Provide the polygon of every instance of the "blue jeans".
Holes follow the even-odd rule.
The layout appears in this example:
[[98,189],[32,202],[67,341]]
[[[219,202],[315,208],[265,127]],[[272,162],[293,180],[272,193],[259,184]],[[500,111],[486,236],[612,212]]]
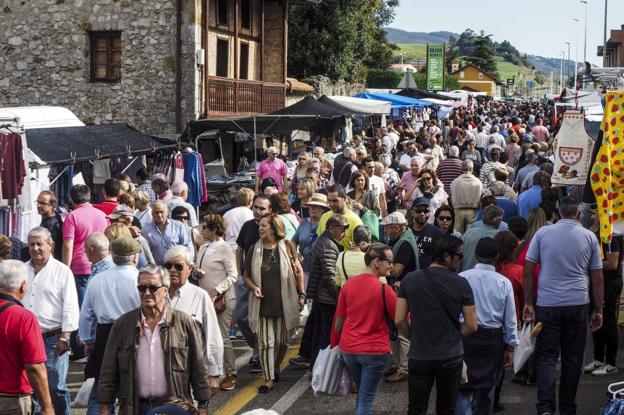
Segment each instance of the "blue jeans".
[[561,351],[561,372],[559,390],[559,414],[564,415],[576,415],[576,396],[582,368],[588,321],[589,305],[580,305],[576,306],[544,307],[536,306],[536,321],[543,323],[543,328],[537,338],[535,352],[538,387],[537,396],[538,400],[537,407],[538,413],[550,412],[555,414],[556,406],[556,364]]
[[364,415],[373,414],[373,405],[385,370],[390,359],[390,354],[376,355],[369,355],[349,354],[340,352],[349,374],[358,387],[356,410],[356,415]]
[[[78,298],[80,308],[86,293],[87,285],[90,275],[75,275],[74,277]],[[84,353],[84,349],[78,342],[76,338],[77,336],[77,332],[73,332],[71,335],[70,340],[71,351],[73,355],[72,359],[80,359],[85,357]]]
[[[87,411],[87,415],[100,415],[100,404],[97,398],[98,381],[96,380],[93,385],[93,387],[89,399]],[[115,398],[109,404],[109,408],[111,415],[114,415],[115,411],[114,412],[115,406]]]
[[473,396],[476,401],[474,414],[479,415],[491,415],[493,410],[494,398],[496,386],[494,386],[490,388],[471,390],[460,391],[456,402],[455,411],[455,415],[473,415],[472,404]]
[[[70,405],[71,401],[70,394],[67,387],[66,382],[69,364],[69,351],[61,356],[56,356],[56,346],[59,340],[59,335],[46,338],[44,342],[47,358],[45,365],[47,372],[49,390],[56,415],[70,415]],[[38,403],[36,406],[36,413],[39,413],[40,409]]]

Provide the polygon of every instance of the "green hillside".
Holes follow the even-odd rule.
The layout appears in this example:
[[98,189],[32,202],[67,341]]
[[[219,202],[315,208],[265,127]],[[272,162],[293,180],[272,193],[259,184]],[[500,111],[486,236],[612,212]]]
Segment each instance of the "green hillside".
[[[544,80],[545,85],[540,84],[536,79],[536,71],[528,67],[521,65],[516,65],[507,61],[502,57],[498,56],[494,59],[496,60],[498,72],[501,82],[505,82],[507,78],[515,78],[517,86],[518,84],[526,85],[526,80],[533,80],[535,83],[535,88],[544,87],[548,84]],[[413,59],[422,58],[426,58],[426,45],[422,44],[408,43],[398,43],[399,50],[395,51],[396,61],[399,62],[400,60],[399,54],[405,54],[404,61],[406,63]]]

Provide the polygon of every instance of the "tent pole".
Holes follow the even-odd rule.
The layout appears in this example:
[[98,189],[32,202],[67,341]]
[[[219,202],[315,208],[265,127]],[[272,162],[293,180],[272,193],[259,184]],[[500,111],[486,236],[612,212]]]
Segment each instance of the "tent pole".
[[49,184],[49,187],[51,187],[64,173],[69,167],[69,165],[67,165]]
[[254,138],[253,136],[254,144],[254,154],[255,164],[257,165],[258,160],[257,151],[257,144],[258,146],[257,139],[256,123],[256,119],[255,115],[253,119],[254,133]]

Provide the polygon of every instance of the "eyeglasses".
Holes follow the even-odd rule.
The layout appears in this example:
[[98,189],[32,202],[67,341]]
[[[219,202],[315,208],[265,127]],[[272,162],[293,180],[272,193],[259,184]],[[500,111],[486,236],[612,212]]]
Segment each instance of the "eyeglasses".
[[432,180],[432,177],[430,176],[422,176],[421,179],[424,180]]
[[161,288],[166,286],[162,285],[158,286],[150,284],[148,285],[137,285],[137,290],[141,293],[145,293],[149,288],[149,292],[154,293],[160,289]]
[[181,271],[184,269],[184,265],[179,263],[170,263],[168,262],[164,264],[164,267],[168,270],[175,268],[176,271]]
[[391,259],[390,259],[383,257],[378,257],[377,259],[381,261],[385,261],[389,263],[389,265],[393,265],[394,263],[395,262]]
[[416,214],[423,214],[423,213],[425,214],[430,212],[430,210],[428,209],[413,209]]
[[445,216],[441,216],[437,218],[439,219],[437,220],[444,221],[452,221],[452,217],[448,216],[450,217]]

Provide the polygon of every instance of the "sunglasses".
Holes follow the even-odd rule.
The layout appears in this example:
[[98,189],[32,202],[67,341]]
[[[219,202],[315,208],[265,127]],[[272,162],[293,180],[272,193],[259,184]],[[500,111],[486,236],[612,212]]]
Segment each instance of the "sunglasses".
[[182,216],[174,218],[174,220],[180,221],[184,221],[189,220],[189,217],[187,216]]
[[168,270],[175,268],[176,271],[181,271],[184,269],[184,265],[179,263],[170,263],[168,262],[164,264],[164,267]]
[[422,176],[421,179],[424,180],[432,180],[432,177],[430,176]]
[[416,214],[421,214],[425,213],[425,214],[430,212],[430,210],[428,209],[413,209]]
[[148,285],[137,285],[137,290],[141,293],[145,293],[149,288],[149,292],[154,293],[160,289],[161,288],[166,286],[162,285],[158,286],[150,284]]
[[452,217],[448,216],[450,217],[445,216],[441,216],[437,218],[439,219],[437,220],[444,221],[452,221]]
[[277,261],[277,259],[275,253],[271,248],[268,253],[269,253],[269,257],[272,263],[276,263]]

